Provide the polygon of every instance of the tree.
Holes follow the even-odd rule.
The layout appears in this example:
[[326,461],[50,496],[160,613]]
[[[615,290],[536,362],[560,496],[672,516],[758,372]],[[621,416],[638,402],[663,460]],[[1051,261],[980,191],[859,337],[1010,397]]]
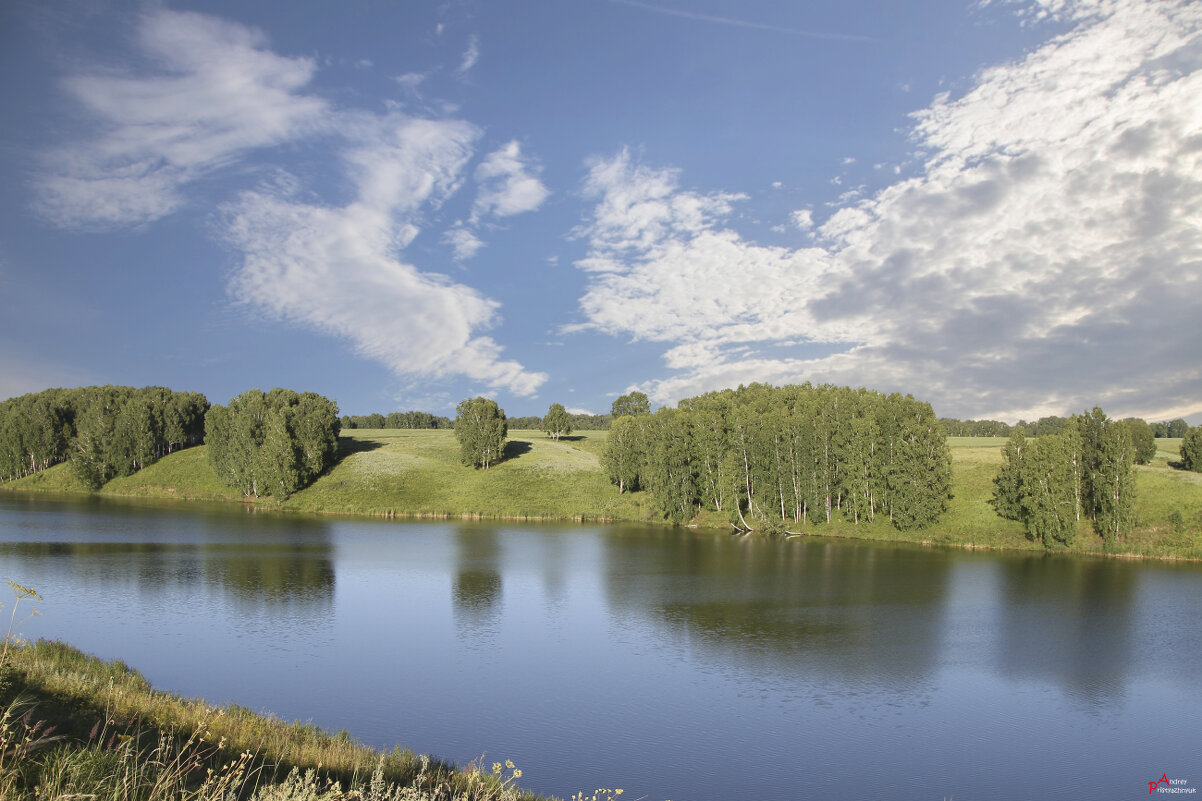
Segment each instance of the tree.
[[1183,419],[1178,418],[1168,422],[1166,433],[1168,438],[1181,438],[1185,437],[1189,429],[1188,423]]
[[482,397],[462,400],[457,407],[457,416],[454,422],[454,430],[461,449],[461,460],[465,465],[487,469],[501,459],[507,434],[507,421],[504,413],[493,400]]
[[1058,543],[1071,546],[1075,538],[1076,526],[1076,482],[1072,466],[1072,441],[1061,435],[1046,435],[1034,440],[1028,447],[1022,462],[1022,516],[1029,534],[1049,548]]
[[648,397],[643,393],[636,391],[618,397],[611,406],[611,414],[614,419],[624,416],[633,416],[650,414],[650,407]]
[[1133,468],[1135,449],[1132,443],[1128,427],[1110,420],[1104,427],[1098,454],[1098,472],[1094,490],[1097,511],[1096,518],[1096,529],[1108,544],[1114,544],[1134,523],[1135,475]]
[[562,404],[552,402],[547,413],[542,419],[542,430],[556,440],[571,433],[572,429],[570,416]]
[[1005,519],[1019,520],[1023,518],[1022,492],[1023,470],[1023,462],[1027,447],[1025,428],[1019,424],[1013,430],[1007,443],[1002,452],[1003,464],[994,480],[994,490],[992,504],[999,515]]
[[213,406],[205,417],[205,437],[208,459],[215,473],[228,485],[238,488],[247,496],[273,495],[282,498],[309,484],[334,462],[337,454],[337,438],[341,428],[337,405],[323,396],[277,388],[266,394],[256,388],[233,398],[227,407]]
[[1196,472],[1202,472],[1202,426],[1189,429],[1186,433],[1180,447],[1180,452],[1182,459],[1182,463],[1185,469]]
[[639,416],[624,416],[614,420],[610,428],[601,460],[602,466],[610,480],[618,486],[619,494],[638,489],[643,464],[644,440],[644,427]]
[[1127,418],[1121,422],[1127,427],[1133,443],[1135,463],[1145,465],[1150,463],[1156,454],[1155,436],[1152,427],[1144,420],[1137,418]]

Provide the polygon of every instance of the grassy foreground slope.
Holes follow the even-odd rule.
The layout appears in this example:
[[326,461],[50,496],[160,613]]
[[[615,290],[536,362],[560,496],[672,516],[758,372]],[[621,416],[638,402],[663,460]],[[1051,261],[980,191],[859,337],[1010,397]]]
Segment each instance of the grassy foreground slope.
[[[461,466],[453,432],[445,430],[353,430],[342,435],[338,463],[317,481],[280,504],[270,497],[256,501],[261,507],[304,512],[355,515],[628,521],[657,522],[661,519],[646,492],[619,494],[600,469],[599,458],[607,432],[585,432],[557,441],[533,431],[511,431],[504,460],[485,472]],[[989,504],[1005,438],[950,438],[953,461],[953,495],[946,513],[934,528],[900,533],[884,520],[858,526],[844,522],[806,527],[805,533],[890,541],[910,541],[968,547],[1043,550],[1043,545],[1028,539],[1021,523],[1001,519]],[[1180,439],[1158,439],[1158,454],[1151,465],[1137,467],[1137,525],[1117,551],[1134,556],[1202,559],[1202,476],[1170,467],[1179,459]],[[101,489],[99,495],[250,502],[219,482],[208,467],[203,446],[172,454],[131,476],[114,480]],[[7,490],[83,492],[64,464],[31,477],[3,485]],[[1073,552],[1102,554],[1104,546],[1087,521],[1081,524]],[[696,519],[700,526],[728,528],[723,515],[707,513]]]
[[363,746],[342,733],[333,736],[310,724],[288,723],[235,706],[214,708],[201,699],[187,699],[153,689],[142,675],[119,662],[102,662],[60,642],[41,642],[19,646],[10,642],[0,669],[0,797],[6,801],[96,801],[225,801],[235,798],[258,801],[520,801],[536,798],[513,784],[521,774],[511,766],[490,772],[475,766],[462,769],[401,749],[379,751]]

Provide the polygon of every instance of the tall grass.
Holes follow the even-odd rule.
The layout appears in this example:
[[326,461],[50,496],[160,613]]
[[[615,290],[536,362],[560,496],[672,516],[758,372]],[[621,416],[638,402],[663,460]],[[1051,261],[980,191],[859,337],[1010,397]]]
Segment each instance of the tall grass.
[[10,682],[0,695],[0,797],[8,801],[107,799],[114,801],[302,801],[364,800],[369,801],[517,801],[534,797],[515,786],[521,770],[486,772],[474,766],[464,770],[405,750],[376,751],[341,735],[331,735],[311,725],[284,722],[237,707],[212,708],[202,700],[190,700],[152,689],[142,675],[119,662],[102,662],[62,643],[42,641],[13,647],[8,656]]

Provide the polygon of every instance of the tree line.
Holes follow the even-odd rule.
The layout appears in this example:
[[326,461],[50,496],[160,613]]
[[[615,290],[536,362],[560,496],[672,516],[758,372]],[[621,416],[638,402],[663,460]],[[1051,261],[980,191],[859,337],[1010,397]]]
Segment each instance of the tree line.
[[45,390],[0,402],[0,480],[18,479],[60,463],[69,461],[74,476],[85,486],[94,490],[113,478],[132,474],[172,451],[201,443],[209,403],[203,394],[178,392],[163,387],[91,386],[81,388]]
[[1118,542],[1135,523],[1134,509],[1136,490],[1134,465],[1137,461],[1137,444],[1132,432],[1138,429],[1128,422],[1109,419],[1098,406],[1091,411],[1073,416],[1059,432],[1028,440],[1023,426],[1016,426],[1002,452],[1003,463],[994,482],[993,506],[1002,517],[1023,522],[1030,536],[1049,547],[1068,546],[1074,544],[1079,522],[1087,519],[1108,545]]
[[[567,419],[567,427],[576,431],[602,431],[609,430],[613,416],[607,414],[600,415],[573,413],[568,411],[560,404],[552,404],[560,407]],[[509,427],[514,430],[526,430],[545,431],[546,415],[542,417],[532,416],[513,417],[509,418]]]
[[[949,436],[962,437],[1005,437],[1010,436],[1015,427],[1021,426],[1027,436],[1040,436],[1060,434],[1073,418],[1056,416],[1046,416],[1032,422],[1021,420],[1014,426],[1002,421],[990,420],[960,420],[953,418],[939,418]],[[1182,418],[1150,424],[1139,418],[1127,418],[1122,421],[1141,428],[1147,426],[1149,438],[1183,438],[1189,429],[1188,423]]]
[[393,412],[386,415],[378,413],[360,416],[344,416],[340,418],[341,428],[345,430],[360,429],[447,429],[452,428],[452,422],[449,418],[419,411],[408,411],[406,412]]
[[614,418],[601,463],[619,492],[648,489],[666,518],[682,524],[704,509],[727,514],[733,526],[741,530],[781,531],[844,519],[856,524],[884,518],[901,530],[931,525],[946,508],[951,484],[951,458],[945,433],[928,404],[903,395],[809,384],[780,387],[756,384],[682,400],[675,409],[662,407],[652,415],[645,394],[633,392],[614,401]]
[[209,464],[223,482],[242,491],[245,496],[270,495],[282,499],[309,484],[336,460],[341,423],[336,403],[315,393],[276,388],[266,394],[255,388],[233,398],[227,406],[214,405],[205,418],[205,440]]

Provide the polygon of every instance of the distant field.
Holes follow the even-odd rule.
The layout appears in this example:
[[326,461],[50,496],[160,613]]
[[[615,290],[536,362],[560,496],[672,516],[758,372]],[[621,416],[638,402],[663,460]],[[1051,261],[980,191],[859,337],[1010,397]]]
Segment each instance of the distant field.
[[[281,504],[269,497],[252,502],[219,482],[207,465],[203,445],[172,454],[134,475],[112,481],[99,491],[100,495],[257,503],[259,507],[309,513],[409,517],[461,517],[660,522],[646,493],[619,494],[602,473],[598,462],[607,432],[579,432],[555,442],[539,431],[510,431],[505,460],[486,471],[464,468],[460,463],[452,430],[354,429],[341,436],[339,460],[332,470]],[[1005,438],[959,438],[949,438],[953,459],[953,496],[939,525],[922,531],[899,532],[882,519],[871,525],[834,524],[809,527],[805,533],[890,541],[912,541],[962,547],[1042,550],[1043,546],[1028,539],[1021,524],[999,518],[989,504]],[[1174,469],[1169,463],[1179,460],[1180,439],[1159,439],[1157,457],[1151,465],[1138,467],[1137,527],[1119,550],[1132,555],[1202,559],[1202,475]],[[65,493],[84,492],[64,464],[31,477],[4,485],[5,489]],[[1074,552],[1102,554],[1102,542],[1083,521]],[[701,526],[727,527],[724,516],[707,512],[694,521]]]

